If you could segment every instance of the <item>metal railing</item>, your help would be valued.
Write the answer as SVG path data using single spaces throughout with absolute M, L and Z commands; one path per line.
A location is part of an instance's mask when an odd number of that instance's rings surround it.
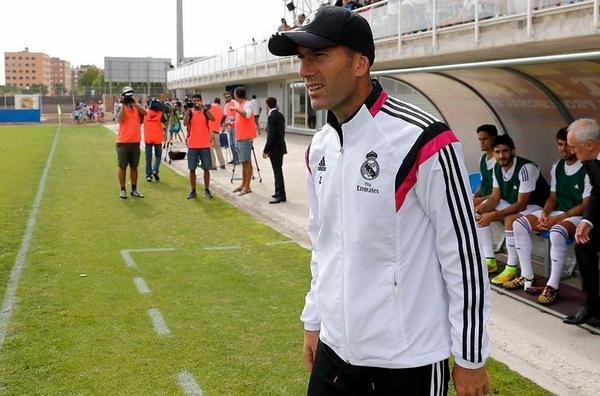
M 437 36 L 441 31 L 467 27 L 473 29 L 475 42 L 479 42 L 480 24 L 511 19 L 516 17 L 526 20 L 528 36 L 532 37 L 533 16 L 552 10 L 561 10 L 593 4 L 594 9 L 591 22 L 595 28 L 599 27 L 599 0 L 447 0 L 384 0 L 354 11 L 366 18 L 370 25 L 376 42 L 396 40 L 399 52 L 405 39 L 422 35 L 431 35 L 433 49 L 437 48 Z M 201 77 L 233 72 L 243 68 L 256 70 L 270 62 L 278 62 L 282 58 L 271 55 L 267 48 L 268 38 L 217 55 L 187 64 L 181 64 L 175 69 L 168 72 L 167 82 L 174 82 Z

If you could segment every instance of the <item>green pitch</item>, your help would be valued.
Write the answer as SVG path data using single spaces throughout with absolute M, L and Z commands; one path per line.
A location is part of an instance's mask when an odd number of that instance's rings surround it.
M 185 200 L 188 190 L 187 180 L 163 166 L 160 183 L 146 183 L 141 176 L 139 188 L 147 198 L 119 200 L 113 135 L 101 126 L 62 126 L 17 291 L 17 299 L 0 352 L 0 395 L 110 395 L 183 394 L 180 376 L 187 372 L 206 395 L 304 395 L 308 376 L 301 357 L 302 328 L 298 318 L 309 281 L 309 252 L 293 243 L 272 244 L 289 240 L 218 198 Z M 6 148 L 0 160 L 0 290 L 4 296 L 57 127 L 53 126 L 0 126 L 0 135 Z M 494 361 L 490 363 L 494 394 L 542 395 L 548 393 Z M 150 312 L 159 312 L 160 322 Z

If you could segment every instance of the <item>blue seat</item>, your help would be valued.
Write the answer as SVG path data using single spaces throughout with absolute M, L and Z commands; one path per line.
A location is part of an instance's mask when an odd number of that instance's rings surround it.
M 481 176 L 479 172 L 477 172 L 469 174 L 469 180 L 472 193 L 475 193 L 479 187 L 481 182 Z
M 550 231 L 546 230 L 542 230 L 544 231 L 539 231 L 539 235 L 543 238 L 549 240 L 550 238 Z M 567 245 L 570 245 L 574 243 L 574 238 L 570 237 L 567 241 Z

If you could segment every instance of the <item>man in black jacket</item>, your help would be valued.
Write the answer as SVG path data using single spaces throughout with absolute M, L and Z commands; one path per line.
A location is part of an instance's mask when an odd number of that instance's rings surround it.
M 582 324 L 593 319 L 600 319 L 599 271 L 597 254 L 600 249 L 600 127 L 594 119 L 579 119 L 572 123 L 568 129 L 567 141 L 586 168 L 592 187 L 591 197 L 589 205 L 583 214 L 582 220 L 575 232 L 575 239 L 577 243 L 575 248 L 577 263 L 580 270 L 584 292 L 586 296 L 585 302 L 576 313 L 564 319 L 565 324 Z
M 275 194 L 271 195 L 274 199 L 268 203 L 274 204 L 286 202 L 286 194 L 282 169 L 283 155 L 287 153 L 285 141 L 285 119 L 283 115 L 277 108 L 277 99 L 269 96 L 266 100 L 268 110 L 267 129 L 267 140 L 263 152 L 263 158 L 269 158 L 273 169 L 275 186 Z

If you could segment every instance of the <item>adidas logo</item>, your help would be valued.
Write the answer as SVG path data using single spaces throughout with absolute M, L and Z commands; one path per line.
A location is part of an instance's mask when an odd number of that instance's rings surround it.
M 513 189 L 517 189 L 519 188 L 515 185 L 514 184 Z
M 574 187 L 575 189 L 579 189 L 579 187 L 577 183 Z
M 326 171 L 325 159 L 323 156 L 319 163 L 317 169 L 319 171 Z

